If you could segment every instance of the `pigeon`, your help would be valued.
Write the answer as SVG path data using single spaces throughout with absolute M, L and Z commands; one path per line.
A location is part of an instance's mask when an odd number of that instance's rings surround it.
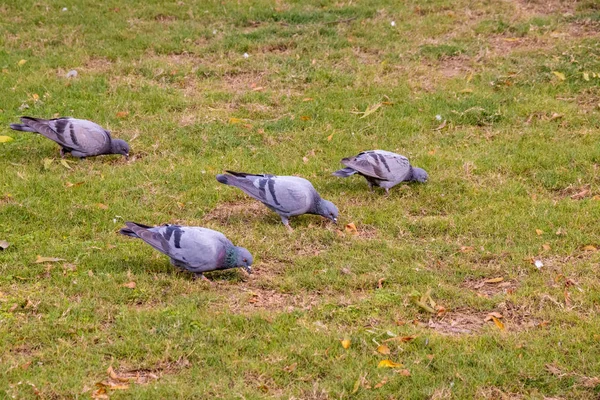
M 292 230 L 289 224 L 289 217 L 305 214 L 311 214 L 320 215 L 337 223 L 338 209 L 332 202 L 322 199 L 311 183 L 303 178 L 292 176 L 277 176 L 268 174 L 258 175 L 226 171 L 229 174 L 220 174 L 215 178 L 221 183 L 237 187 L 253 198 L 260 201 L 280 216 L 283 223 L 288 229 Z
M 118 232 L 124 235 L 139 238 L 161 252 L 169 256 L 172 265 L 194 273 L 195 277 L 207 280 L 203 275 L 204 272 L 234 268 L 239 267 L 244 268 L 246 272 L 252 273 L 251 267 L 253 260 L 251 253 L 243 247 L 237 247 L 221 233 L 207 228 L 175 225 L 166 225 L 153 227 L 131 222 L 125 222 L 126 226 Z
M 428 178 L 428 174 L 423 169 L 411 166 L 409 161 L 406 157 L 392 152 L 381 150 L 371 150 L 362 152 L 355 156 L 342 159 L 341 163 L 347 167 L 333 173 L 334 176 L 343 177 L 348 177 L 356 173 L 362 175 L 367 181 L 371 190 L 373 190 L 373 186 L 383 187 L 389 195 L 389 189 L 401 182 L 406 181 L 426 182 Z
M 63 159 L 66 153 L 71 153 L 72 157 L 83 158 L 105 154 L 119 154 L 125 156 L 128 160 L 130 149 L 129 145 L 125 141 L 118 139 L 112 139 L 109 132 L 97 124 L 91 121 L 66 117 L 48 120 L 23 116 L 25 117 L 20 117 L 22 124 L 11 124 L 10 127 L 14 130 L 38 133 L 55 142 L 61 146 L 60 154 Z

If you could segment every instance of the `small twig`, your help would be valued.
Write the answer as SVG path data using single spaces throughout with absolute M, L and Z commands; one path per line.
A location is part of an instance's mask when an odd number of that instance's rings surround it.
M 335 21 L 325 22 L 325 25 L 330 25 L 344 23 L 350 22 L 357 19 L 358 18 L 357 16 L 349 18 L 336 20 Z

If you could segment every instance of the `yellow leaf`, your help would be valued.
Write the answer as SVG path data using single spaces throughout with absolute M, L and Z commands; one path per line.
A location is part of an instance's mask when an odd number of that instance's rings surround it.
M 504 323 L 503 323 L 496 317 L 492 315 L 490 315 L 490 316 L 494 323 L 500 330 L 505 331 L 506 328 L 505 327 Z
M 377 352 L 381 354 L 388 355 L 391 353 L 391 352 L 388 346 L 384 345 L 379 345 L 377 348 Z
M 307 121 L 311 120 L 311 117 L 309 116 L 304 115 L 299 118 L 303 121 Z
M 552 71 L 552 72 L 559 80 L 564 81 L 566 78 L 564 74 L 564 73 L 557 71 Z
M 345 230 L 346 232 L 351 234 L 354 235 L 358 234 L 357 229 L 354 223 L 350 223 L 345 226 Z
M 129 112 L 127 111 L 119 111 L 121 112 L 117 112 L 116 115 L 117 118 L 124 118 L 128 116 L 129 114 Z
M 487 283 L 498 283 L 503 281 L 505 279 L 502 277 L 496 277 L 498 278 L 493 278 L 485 280 L 484 282 Z
M 101 209 L 107 210 L 108 208 L 108 206 L 102 203 L 97 203 L 96 206 Z
M 538 229 L 535 230 L 535 231 L 537 235 L 542 235 L 544 232 L 542 230 Z
M 354 384 L 353 389 L 354 390 L 350 393 L 352 394 L 356 393 L 359 389 L 361 381 L 361 378 L 359 377 Z
M 134 289 L 136 288 L 136 282 L 132 281 L 127 283 L 122 285 L 122 286 L 127 288 Z
M 32 97 L 35 102 L 39 101 L 39 95 L 36 93 L 35 92 L 32 96 Z
M 385 340 L 385 342 L 394 341 L 395 341 L 402 343 L 407 342 L 414 340 L 417 336 L 408 336 L 400 337 L 402 336 L 398 336 Z
M 591 245 L 587 245 L 582 248 L 583 252 L 584 251 L 594 252 L 598 250 L 595 246 Z
M 35 263 L 39 263 L 52 262 L 64 261 L 65 260 L 61 258 L 51 257 L 43 257 L 39 255 L 38 254 Z
M 381 103 L 377 103 L 368 107 L 360 118 L 364 118 L 372 114 L 379 109 L 382 105 Z
M 458 93 L 473 93 L 473 90 L 469 88 L 466 88 L 462 90 Z
M 348 349 L 349 348 L 351 344 L 351 340 L 347 339 L 345 339 L 340 341 L 342 346 L 344 349 Z
M 329 141 L 331 141 L 333 139 L 333 135 L 335 134 L 332 134 L 328 136 L 327 139 Z
M 229 119 L 229 123 L 232 124 L 238 124 L 242 123 L 242 120 L 238 118 L 233 118 L 233 117 Z
M 589 81 L 590 80 L 589 73 L 585 72 L 583 72 L 583 78 L 585 81 Z
M 25 64 L 26 62 L 27 64 L 27 60 L 23 59 L 21 59 L 18 63 L 19 66 L 21 66 Z
M 47 170 L 51 167 L 50 166 L 54 160 L 52 159 L 44 158 L 43 161 L 43 165 L 45 170 Z
M 399 368 L 403 367 L 403 364 L 394 362 L 388 359 L 384 360 L 381 360 L 378 365 L 378 368 Z
M 13 140 L 15 140 L 11 137 L 7 136 L 0 136 L 0 143 L 4 143 L 9 142 Z
M 67 161 L 68 160 L 61 159 L 60 161 L 61 165 L 62 165 L 66 168 L 71 170 L 72 169 L 69 165 Z

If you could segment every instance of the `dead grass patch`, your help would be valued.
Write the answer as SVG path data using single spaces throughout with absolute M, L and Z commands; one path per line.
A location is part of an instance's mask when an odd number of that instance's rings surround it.
M 479 389 L 477 393 L 477 399 L 504 400 L 521 400 L 525 398 L 525 396 L 521 394 L 513 393 L 507 393 L 496 387 L 485 387 Z
M 554 198 L 557 200 L 569 199 L 574 200 L 582 200 L 586 198 L 593 197 L 594 193 L 592 189 L 590 184 L 579 185 L 575 185 L 571 184 L 565 188 L 560 190 L 556 192 Z
M 573 14 L 576 10 L 578 1 L 574 0 L 513 0 L 509 1 L 515 6 L 517 12 L 530 15 L 541 15 L 564 14 Z
M 256 201 L 237 201 L 233 202 L 221 203 L 214 208 L 203 217 L 203 221 L 216 221 L 220 223 L 225 223 L 233 216 L 238 216 L 245 220 L 251 220 L 259 217 L 263 218 L 272 213 L 264 206 L 264 205 Z
M 474 280 L 468 280 L 464 282 L 462 286 L 467 288 L 476 292 L 478 296 L 487 298 L 495 296 L 499 294 L 512 294 L 518 288 L 518 283 L 514 280 L 508 280 L 495 283 L 491 282 L 489 278 Z
M 322 300 L 318 294 L 310 294 L 306 293 L 291 295 L 293 294 L 283 293 L 269 289 L 264 289 L 245 285 L 232 288 L 231 293 L 227 295 L 230 309 L 233 312 L 250 313 L 258 311 L 270 311 L 281 312 L 306 311 L 310 310 Z

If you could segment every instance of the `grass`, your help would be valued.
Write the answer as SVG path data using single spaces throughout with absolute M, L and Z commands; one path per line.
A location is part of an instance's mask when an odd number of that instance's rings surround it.
M 13 141 L 0 144 L 0 239 L 12 244 L 0 254 L 0 398 L 110 398 L 481 399 L 590 399 L 600 393 L 600 324 L 599 235 L 600 15 L 596 1 L 385 1 L 195 1 L 19 1 L 10 0 L 0 5 L 0 124 Z M 218 229 L 255 255 L 254 276 L 236 270 L 209 274 L 214 286 L 173 270 L 165 257 L 142 243 L 116 234 L 125 219 L 149 224 L 180 223 Z M 213 176 L 225 169 L 303 175 L 340 208 L 342 225 L 335 226 L 313 215 L 293 218 L 294 233 L 288 234 L 275 215 L 237 190 L 218 184 Z M 60 164 L 56 145 L 42 137 L 7 129 L 21 115 L 48 117 L 65 114 L 94 120 L 131 144 L 134 156 L 129 162 L 110 156 Z M 375 147 L 400 152 L 431 175 L 427 185 L 398 185 L 387 198 L 381 191 L 369 194 L 365 180 L 332 178 L 341 158 Z M 442 310 L 430 314 L 410 300 L 412 294 L 428 292 Z M 417 336 L 412 342 L 387 342 L 391 355 L 377 354 L 376 347 L 392 336 Z M 491 312 L 501 313 L 504 330 L 484 318 Z M 404 364 L 400 369 L 376 368 L 386 358 Z M 65 259 L 54 263 L 35 263 L 37 255 Z M 359 113 L 380 102 L 381 108 L 362 119 Z M 358 235 L 344 232 L 345 223 L 356 223 Z M 343 349 L 340 339 L 351 339 L 350 348 Z M 533 258 L 545 264 L 538 270 L 532 263 Z M 64 77 L 75 68 L 77 78 Z M 501 276 L 501 283 L 484 283 Z

